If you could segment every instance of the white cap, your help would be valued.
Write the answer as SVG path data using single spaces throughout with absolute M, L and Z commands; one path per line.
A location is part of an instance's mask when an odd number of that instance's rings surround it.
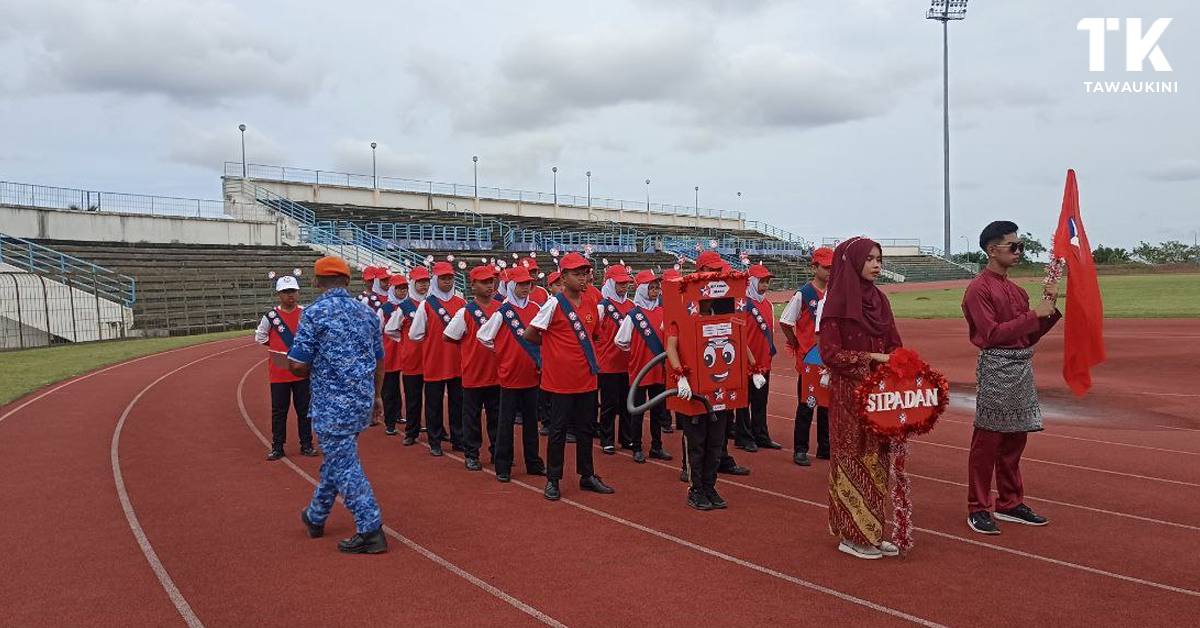
M 286 275 L 285 276 L 279 277 L 276 282 L 276 292 L 280 292 L 286 290 L 299 290 L 300 286 L 295 276 Z

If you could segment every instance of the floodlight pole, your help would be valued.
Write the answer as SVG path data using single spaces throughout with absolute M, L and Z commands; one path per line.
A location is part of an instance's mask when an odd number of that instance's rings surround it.
M 932 0 L 932 6 L 925 16 L 930 19 L 942 22 L 943 28 L 943 138 L 944 160 L 944 244 L 943 251 L 948 258 L 951 254 L 950 193 L 950 146 L 948 102 L 948 21 L 953 20 L 960 20 L 965 19 L 966 8 L 968 0 Z

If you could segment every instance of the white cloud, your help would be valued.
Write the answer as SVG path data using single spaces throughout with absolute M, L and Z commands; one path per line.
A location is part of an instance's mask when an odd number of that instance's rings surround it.
M 182 125 L 172 136 L 176 142 L 166 157 L 171 161 L 217 172 L 222 171 L 224 162 L 241 162 L 241 138 L 235 122 L 215 127 L 202 128 L 187 124 Z M 289 163 L 288 152 L 270 136 L 251 126 L 247 128 L 246 135 L 247 162 L 272 165 Z
M 30 66 L 25 72 L 32 87 L 40 90 L 161 95 L 183 104 L 204 104 L 264 94 L 284 99 L 307 98 L 319 83 L 321 68 L 299 62 L 291 47 L 296 40 L 255 26 L 247 14 L 232 3 L 221 0 L 39 0 L 35 2 L 0 0 L 0 8 L 9 26 L 0 36 L 21 45 Z
M 398 152 L 391 146 L 385 143 L 377 142 L 375 153 L 377 173 L 381 176 L 389 176 L 405 178 L 421 178 L 430 176 L 431 168 L 428 159 L 423 155 Z M 335 167 L 342 171 L 354 174 L 370 174 L 372 169 L 371 141 L 360 139 L 343 139 L 336 142 L 333 147 L 333 156 Z
M 1200 161 L 1187 159 L 1159 163 L 1144 173 L 1146 179 L 1153 182 L 1183 182 L 1200 180 Z

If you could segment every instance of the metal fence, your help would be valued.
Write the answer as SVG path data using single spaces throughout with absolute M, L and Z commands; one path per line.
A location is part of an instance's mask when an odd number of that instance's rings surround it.
M 744 220 L 744 212 L 727 210 L 629 200 L 611 199 L 550 192 L 522 190 L 394 177 L 258 164 L 244 164 L 247 178 L 270 181 L 386 190 L 424 194 L 559 205 L 582 208 L 615 210 L 679 216 L 691 216 L 735 220 Z M 242 177 L 243 166 L 242 162 L 224 162 L 224 172 L 226 177 Z
M 24 239 L 0 233 L 0 263 L 7 264 L 28 272 L 47 276 L 64 284 L 74 286 L 104 299 L 121 303 L 127 307 L 136 300 L 136 282 L 130 277 L 86 261 Z
M 71 283 L 77 287 L 35 274 L 17 271 L 0 272 L 0 349 L 18 349 L 124 338 L 130 335 L 133 322 L 132 310 L 118 303 L 101 297 L 93 285 L 90 290 L 83 289 L 82 283 L 87 278 L 76 278 Z
M 0 182 L 0 205 L 45 209 L 138 214 L 155 216 L 223 219 L 264 220 L 264 213 L 254 210 L 243 212 L 235 210 L 233 215 L 227 212 L 223 201 L 110 192 L 58 187 L 12 182 Z

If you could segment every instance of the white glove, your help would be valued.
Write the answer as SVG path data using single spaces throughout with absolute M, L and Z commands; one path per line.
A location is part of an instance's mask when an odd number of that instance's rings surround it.
M 766 385 L 767 381 L 764 375 L 760 373 L 756 373 L 752 375 L 751 380 L 756 388 L 761 389 Z
M 830 373 L 828 369 L 823 369 L 819 384 L 823 387 L 828 387 L 830 382 Z
M 689 400 L 693 394 L 686 376 L 683 376 L 679 378 L 677 385 L 677 396 L 683 400 Z

